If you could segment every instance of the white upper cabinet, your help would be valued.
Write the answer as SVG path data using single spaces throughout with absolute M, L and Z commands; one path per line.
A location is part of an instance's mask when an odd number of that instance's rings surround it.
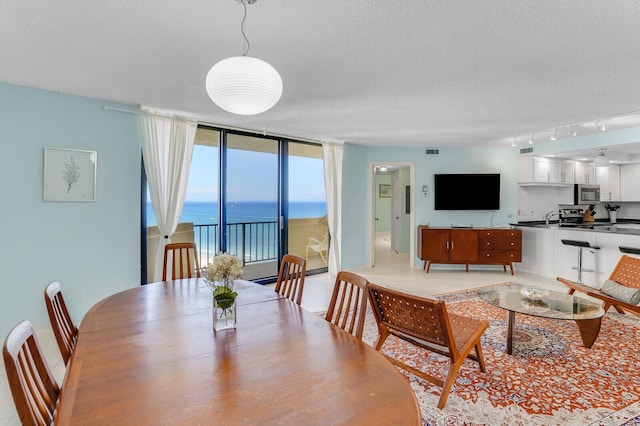
M 607 167 L 596 167 L 596 183 L 600 185 L 600 199 L 602 202 L 609 201 L 620 201 L 621 197 L 620 190 L 621 192 L 620 165 L 611 164 Z
M 560 182 L 568 184 L 574 184 L 574 172 L 575 162 L 571 160 L 562 160 L 561 163 Z
M 558 185 L 563 183 L 561 177 L 563 168 L 560 160 L 543 157 L 527 156 L 518 157 L 517 164 L 518 168 L 517 173 L 518 179 L 518 183 L 523 184 L 554 184 Z
M 640 201 L 640 164 L 624 164 L 620 166 L 620 201 Z
M 575 184 L 595 184 L 596 181 L 595 176 L 595 168 L 592 164 L 586 163 L 579 161 L 575 161 Z

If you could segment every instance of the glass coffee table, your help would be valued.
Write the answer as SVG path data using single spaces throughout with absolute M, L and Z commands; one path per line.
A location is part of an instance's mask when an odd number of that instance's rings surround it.
M 478 289 L 478 295 L 481 299 L 494 306 L 507 310 L 507 353 L 512 355 L 513 341 L 513 331 L 516 312 L 521 314 L 559 320 L 574 320 L 578 327 L 584 346 L 590 349 L 600 332 L 601 320 L 605 312 L 600 303 L 581 298 L 570 294 L 512 282 L 508 282 Z

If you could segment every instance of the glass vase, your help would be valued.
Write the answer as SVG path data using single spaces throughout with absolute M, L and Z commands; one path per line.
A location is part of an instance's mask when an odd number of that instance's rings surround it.
M 222 279 L 217 285 L 213 293 L 213 326 L 216 331 L 235 328 L 236 326 L 236 293 L 233 292 L 233 287 L 234 281 L 229 279 Z

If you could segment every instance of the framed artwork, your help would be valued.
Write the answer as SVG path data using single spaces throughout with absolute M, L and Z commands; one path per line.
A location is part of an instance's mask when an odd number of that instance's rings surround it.
M 379 184 L 379 190 L 378 194 L 379 198 L 391 198 L 391 185 L 389 184 Z
M 50 147 L 44 147 L 43 201 L 82 202 L 95 202 L 96 189 L 97 151 L 91 151 Z

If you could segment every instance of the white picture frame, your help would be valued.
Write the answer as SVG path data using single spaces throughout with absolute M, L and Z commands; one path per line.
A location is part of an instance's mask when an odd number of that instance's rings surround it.
M 43 201 L 58 202 L 96 202 L 97 151 L 95 151 L 50 147 L 44 147 Z

